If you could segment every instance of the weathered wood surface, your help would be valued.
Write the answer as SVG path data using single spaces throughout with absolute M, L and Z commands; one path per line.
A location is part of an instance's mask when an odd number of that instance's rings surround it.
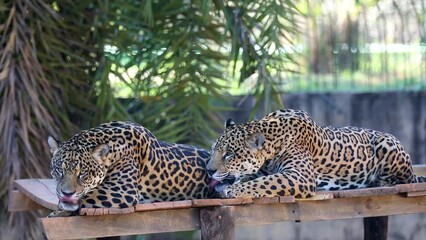
M 37 203 L 42 206 L 49 209 L 54 210 L 58 210 L 58 199 L 55 192 L 56 186 L 56 182 L 52 179 L 21 179 L 19 180 L 15 180 L 15 187 L 29 198 Z
M 232 198 L 230 199 L 193 199 L 192 202 L 192 207 L 203 207 L 220 206 L 224 206 L 241 205 L 253 203 L 253 200 L 250 198 Z
M 8 211 L 14 212 L 17 211 L 24 211 L 40 209 L 47 209 L 42 206 L 29 198 L 18 190 L 12 190 L 9 194 Z
M 350 198 L 337 198 L 319 201 L 297 201 L 293 203 L 273 204 L 252 204 L 231 206 L 234 208 L 235 226 L 255 226 L 286 221 L 315 221 L 384 216 L 401 214 L 426 213 L 426 196 L 421 196 L 408 198 L 400 194 L 393 194 L 384 196 L 373 196 Z M 199 213 L 202 208 L 180 209 L 138 212 L 128 214 L 118 215 L 88 216 L 83 216 L 52 218 L 44 218 L 40 219 L 48 238 L 53 239 L 90 238 L 106 236 L 127 235 L 194 230 L 200 229 Z
M 396 187 L 377 187 L 373 188 L 369 188 L 359 189 L 348 190 L 334 191 L 333 193 L 335 198 L 349 198 L 367 196 L 376 196 L 394 194 L 398 193 L 398 191 Z
M 127 214 L 113 215 L 91 216 L 60 217 L 56 218 L 42 218 L 38 220 L 42 223 L 43 229 L 48 239 L 82 239 L 102 237 L 119 236 L 154 233 L 167 232 L 187 231 L 189 230 L 200 229 L 199 220 L 199 210 L 194 208 L 189 209 L 163 210 L 156 211 L 138 212 Z
M 415 192 L 409 192 L 405 193 L 405 196 L 408 197 L 425 196 L 426 195 L 426 191 L 419 191 Z
M 177 209 L 190 208 L 192 205 L 192 201 L 190 200 L 186 200 L 184 201 L 164 202 L 153 203 L 137 204 L 135 208 L 136 211 L 151 211 L 158 210 L 173 209 Z
M 343 219 L 368 217 L 394 215 L 426 212 L 426 196 L 422 196 L 413 198 L 407 198 L 399 194 L 392 194 L 394 195 L 372 196 L 349 198 L 336 198 L 328 201 L 308 202 L 304 202 L 303 206 L 299 204 L 300 217 L 300 221 L 313 221 L 326 220 Z
M 134 207 L 131 207 L 127 208 L 81 208 L 79 211 L 79 215 L 95 216 L 96 215 L 109 215 L 126 214 L 130 213 L 135 212 L 135 208 Z
M 426 191 L 426 183 L 420 183 L 416 184 L 404 184 L 396 185 L 395 187 L 398 191 L 399 193 L 412 192 L 422 191 Z
M 235 210 L 233 206 L 224 206 L 220 207 L 209 207 L 200 209 L 200 220 L 201 240 L 231 240 L 235 239 L 235 223 L 234 210 Z

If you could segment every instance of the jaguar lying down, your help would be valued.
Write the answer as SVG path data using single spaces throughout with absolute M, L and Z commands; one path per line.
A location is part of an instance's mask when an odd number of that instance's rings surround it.
M 271 113 L 258 121 L 253 121 L 243 124 L 236 124 L 229 119 L 226 124 L 226 129 L 214 143 L 212 147 L 211 158 L 207 165 L 207 169 L 214 180 L 214 184 L 221 197 L 227 198 L 238 197 L 252 197 L 294 195 L 299 198 L 312 197 L 317 190 L 336 190 L 361 188 L 380 185 L 391 185 L 405 183 L 424 182 L 426 177 L 418 177 L 414 175 L 410 158 L 398 140 L 390 134 L 367 129 L 348 127 L 337 128 L 318 126 L 304 111 L 288 110 L 282 110 Z M 227 179 L 235 179 L 234 183 L 230 185 L 218 183 Z
M 47 140 L 53 154 L 50 166 L 51 174 L 57 183 L 56 193 L 59 199 L 59 208 L 63 211 L 55 212 L 50 216 L 64 216 L 69 215 L 80 208 L 96 208 L 107 207 L 124 208 L 133 206 L 140 202 L 172 201 L 199 198 L 207 198 L 210 193 L 208 185 L 210 179 L 204 168 L 210 155 L 207 151 L 187 145 L 175 144 L 159 141 L 150 131 L 138 124 L 127 122 L 111 122 L 80 132 L 67 141 L 60 143 L 50 136 Z

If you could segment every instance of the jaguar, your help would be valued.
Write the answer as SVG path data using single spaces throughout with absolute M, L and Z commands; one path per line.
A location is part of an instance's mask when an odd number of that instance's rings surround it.
M 134 206 L 139 203 L 166 201 L 174 201 L 209 197 L 211 193 L 209 186 L 210 179 L 206 171 L 206 164 L 209 158 L 209 152 L 200 148 L 182 144 L 170 143 L 158 140 L 148 129 L 136 123 L 115 121 L 108 123 L 104 123 L 97 127 L 82 131 L 63 143 L 52 137 L 47 138 L 52 156 L 50 164 L 50 171 L 52 176 L 56 181 L 56 193 L 59 200 L 58 206 L 60 211 L 51 216 L 64 216 L 76 211 L 81 208 L 126 208 Z
M 387 186 L 405 183 L 425 182 L 426 178 L 414 175 L 410 157 L 398 140 L 391 134 L 363 128 L 320 126 L 304 111 L 287 109 L 273 112 L 258 120 L 236 125 L 230 118 L 226 123 L 224 131 L 212 145 L 211 155 L 207 168 L 213 180 L 212 184 L 221 197 L 225 198 L 240 197 L 269 197 L 289 195 L 293 195 L 298 198 L 306 198 L 311 197 L 319 190 L 338 190 L 362 188 L 376 186 Z

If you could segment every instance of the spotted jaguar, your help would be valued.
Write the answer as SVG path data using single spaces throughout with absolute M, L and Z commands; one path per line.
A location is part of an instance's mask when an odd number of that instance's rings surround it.
M 206 164 L 209 158 L 209 152 L 202 149 L 187 145 L 164 142 L 159 140 L 147 129 L 136 123 L 118 121 L 102 124 L 97 127 L 82 131 L 63 143 L 59 142 L 51 137 L 47 138 L 52 155 L 50 167 L 51 175 L 57 181 L 56 193 L 59 199 L 60 214 L 55 214 L 51 216 L 62 216 L 82 208 L 125 208 L 134 206 L 138 203 L 165 201 L 173 201 L 209 197 L 211 192 L 208 186 L 210 179 L 206 171 Z
M 298 198 L 305 198 L 313 196 L 317 190 L 334 190 L 351 189 L 425 181 L 426 177 L 416 177 L 413 172 L 411 160 L 409 155 L 398 140 L 390 134 L 367 129 L 351 127 L 325 127 L 317 125 L 308 114 L 302 111 L 288 109 L 271 113 L 259 120 L 241 124 L 236 124 L 231 120 L 227 121 L 225 130 L 213 144 L 207 168 L 213 178 L 216 191 L 224 198 L 241 197 L 267 197 L 293 195 Z M 224 183 L 225 179 L 234 183 L 230 184 Z

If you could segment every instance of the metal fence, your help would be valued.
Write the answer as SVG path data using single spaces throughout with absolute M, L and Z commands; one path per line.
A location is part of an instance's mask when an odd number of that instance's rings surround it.
M 282 89 L 289 92 L 308 91 L 371 91 L 394 90 L 426 90 L 426 0 L 381 0 L 377 1 L 345 0 L 338 1 L 326 0 L 322 1 L 314 0 L 307 0 L 306 17 L 301 20 L 302 31 L 299 36 L 301 44 L 295 46 L 294 50 L 298 64 L 295 73 L 285 73 L 281 82 Z

